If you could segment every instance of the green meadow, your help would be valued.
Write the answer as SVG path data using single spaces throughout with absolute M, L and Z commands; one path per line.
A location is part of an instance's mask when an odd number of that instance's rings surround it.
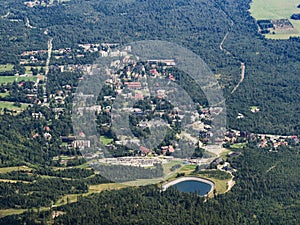
M 0 113 L 3 113 L 5 108 L 9 110 L 14 110 L 12 111 L 20 112 L 26 109 L 28 105 L 29 104 L 25 104 L 23 103 L 22 102 L 21 107 L 16 106 L 14 103 L 15 102 L 12 102 L 0 101 Z
M 7 83 L 11 83 L 15 81 L 19 82 L 22 81 L 34 81 L 34 83 L 37 79 L 37 77 L 35 76 L 22 77 L 20 76 L 0 76 L 0 84 Z
M 0 67 L 0 72 L 5 72 L 14 70 L 13 69 L 13 65 L 11 64 L 1 64 Z
M 291 20 L 290 18 L 292 14 L 296 13 L 300 13 L 300 9 L 296 7 L 300 4 L 299 0 L 253 0 L 250 11 L 252 16 L 257 20 L 266 19 L 289 19 L 290 21 L 293 25 L 295 29 L 291 31 L 279 31 L 278 30 L 276 34 L 267 34 L 266 36 L 267 38 L 276 39 L 288 39 L 289 37 L 296 36 L 300 36 L 300 20 L 296 21 L 297 20 Z

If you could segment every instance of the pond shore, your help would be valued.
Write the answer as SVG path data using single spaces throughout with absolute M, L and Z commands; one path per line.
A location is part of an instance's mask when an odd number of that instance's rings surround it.
M 162 190 L 164 191 L 168 188 L 178 183 L 185 181 L 198 181 L 204 183 L 205 183 L 211 186 L 211 188 L 209 192 L 208 193 L 208 194 L 212 192 L 214 190 L 215 186 L 214 182 L 211 181 L 207 179 L 196 177 L 187 176 L 185 177 L 181 177 L 167 183 L 162 186 Z

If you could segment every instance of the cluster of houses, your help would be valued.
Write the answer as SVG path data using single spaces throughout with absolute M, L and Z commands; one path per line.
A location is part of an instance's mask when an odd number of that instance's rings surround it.
M 263 134 L 256 134 L 248 132 L 243 131 L 229 130 L 231 131 L 227 131 L 225 135 L 224 142 L 228 144 L 229 147 L 232 144 L 243 143 L 247 143 L 249 142 L 256 143 L 258 148 L 267 148 L 271 151 L 278 149 L 281 146 L 292 146 L 299 145 L 300 141 L 299 137 L 294 135 L 288 136 L 271 135 Z
M 115 50 L 116 44 L 87 44 L 79 46 L 87 52 L 101 51 L 103 57 L 112 57 L 112 67 L 119 64 L 118 60 L 129 66 L 116 70 L 111 69 L 107 74 L 108 76 L 105 83 L 121 97 L 127 102 L 142 100 L 146 99 L 148 105 L 147 110 L 139 108 L 139 106 L 123 107 L 121 112 L 126 112 L 140 118 L 144 118 L 150 113 L 154 111 L 154 116 L 166 116 L 168 120 L 165 125 L 172 127 L 179 124 L 184 116 L 183 114 L 188 114 L 190 117 L 190 125 L 185 132 L 180 135 L 178 134 L 176 138 L 185 140 L 191 148 L 204 147 L 205 143 L 200 141 L 198 136 L 188 134 L 190 130 L 195 134 L 199 134 L 200 131 L 207 134 L 204 139 L 208 139 L 212 136 L 210 132 L 212 127 L 204 122 L 212 119 L 211 114 L 214 109 L 206 109 L 204 108 L 200 111 L 196 110 L 187 112 L 180 109 L 180 107 L 173 107 L 173 109 L 156 109 L 157 104 L 152 101 L 148 102 L 150 94 L 148 84 L 150 78 L 154 82 L 162 80 L 168 82 L 172 82 L 176 81 L 175 77 L 171 74 L 167 72 L 167 68 L 177 65 L 173 59 L 156 59 L 141 63 L 138 63 L 130 58 L 131 45 L 121 50 Z M 142 145 L 139 140 L 132 139 L 128 136 L 122 136 L 118 135 L 119 140 L 109 144 L 111 148 L 120 145 L 133 144 L 138 147 L 139 155 L 144 156 L 148 155 L 159 156 L 157 153 L 166 156 L 172 155 L 179 148 L 175 140 L 170 144 L 163 146 L 159 146 L 159 149 L 150 149 Z M 83 116 L 87 111 L 97 113 L 108 112 L 112 109 L 112 105 L 106 106 L 113 103 L 116 97 L 108 95 L 101 98 L 104 104 L 92 106 L 85 106 L 84 103 L 89 98 L 94 98 L 94 95 L 81 93 L 76 93 L 76 96 L 83 102 L 81 106 L 77 108 L 77 114 Z M 151 95 L 156 97 L 162 100 L 166 99 L 172 90 L 159 85 L 154 85 Z M 142 119 L 136 126 L 141 129 L 150 128 L 155 125 L 153 121 Z M 106 129 L 112 125 L 106 123 L 99 126 Z M 92 69 L 91 66 L 87 66 L 85 71 L 87 72 Z M 79 148 L 85 148 L 84 144 L 76 145 Z M 118 55 L 117 59 L 113 58 Z
M 41 6 L 45 7 L 52 6 L 58 4 L 59 4 L 70 1 L 71 0 L 34 0 L 32 1 L 25 1 L 24 3 L 26 6 L 31 8 L 37 6 Z

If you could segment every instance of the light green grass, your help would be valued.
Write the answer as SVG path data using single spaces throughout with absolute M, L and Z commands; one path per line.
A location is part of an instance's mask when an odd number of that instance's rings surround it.
M 0 182 L 9 183 L 23 183 L 28 184 L 32 182 L 20 180 L 6 179 L 0 179 Z
M 13 110 L 19 112 L 25 110 L 28 106 L 28 104 L 26 104 L 22 103 L 21 106 L 22 107 L 18 107 L 14 105 L 14 102 L 10 102 L 0 101 L 0 112 L 3 112 L 5 107 L 6 109 L 10 110 Z
M 257 20 L 266 19 L 289 19 L 295 28 L 294 31 L 285 31 L 283 32 L 275 31 L 279 33 L 274 35 L 272 34 L 267 34 L 266 36 L 267 38 L 278 39 L 287 39 L 292 36 L 300 36 L 300 21 L 290 19 L 291 15 L 295 13 L 300 13 L 300 9 L 296 7 L 300 4 L 299 0 L 253 0 L 250 11 L 252 16 Z
M 7 92 L 3 93 L 0 93 L 0 97 L 4 98 L 5 97 L 9 96 L 9 93 Z
M 224 180 L 219 179 L 203 174 L 199 175 L 197 175 L 198 177 L 207 179 L 212 181 L 213 183 L 214 181 L 216 192 L 219 194 L 224 194 L 227 190 L 228 186 L 228 182 L 232 179 L 228 179 Z M 211 197 L 212 197 L 212 195 L 208 196 Z
M 167 163 L 163 164 L 162 164 L 164 172 L 165 175 L 166 173 L 166 175 L 170 173 L 175 173 L 175 171 L 171 171 L 171 168 L 176 165 L 182 165 L 182 162 L 181 161 L 173 160 Z
M 125 185 L 117 183 L 107 183 L 109 184 L 105 184 L 91 185 L 90 184 L 89 189 L 88 193 L 80 194 L 69 194 L 65 195 L 57 201 L 55 205 L 56 207 L 70 203 L 77 202 L 79 196 L 87 196 L 91 194 L 98 193 L 99 193 L 106 190 L 116 190 L 127 187 Z
M 53 157 L 53 160 L 58 160 L 60 158 L 62 160 L 71 160 L 75 158 L 75 156 L 71 156 L 61 155 L 59 156 L 57 156 Z
M 84 164 L 76 166 L 73 168 L 77 168 L 86 169 L 91 168 L 88 163 L 84 163 Z
M 26 166 L 22 166 L 18 167 L 17 166 L 15 167 L 6 167 L 0 168 L 0 173 L 6 173 L 20 170 L 29 171 L 33 170 L 32 169 Z
M 35 68 L 36 69 L 37 68 L 39 72 L 42 67 L 43 66 L 25 66 L 26 72 L 24 73 L 29 74 L 31 74 L 32 73 L 31 68 Z
M 3 83 L 11 83 L 17 80 L 17 77 L 15 76 L 0 76 L 0 84 Z
M 247 146 L 247 143 L 236 143 L 238 144 L 234 144 L 230 145 L 230 148 L 234 149 L 238 149 L 243 148 Z
M 189 172 L 189 173 L 194 171 L 196 169 L 197 165 L 193 164 L 189 164 L 184 166 L 183 166 L 180 171 L 182 173 L 184 173 Z
M 37 78 L 36 76 L 20 77 L 22 76 L 0 76 L 0 84 L 5 83 L 11 83 L 15 81 L 19 82 L 22 81 L 32 81 L 36 82 Z
M 4 64 L 0 65 L 0 72 L 5 72 L 14 70 L 13 69 L 13 65 L 11 64 Z
M 0 210 L 0 218 L 11 215 L 21 214 L 25 212 L 27 209 L 2 209 L 4 210 Z
M 232 150 L 224 148 L 223 147 L 221 154 L 220 155 L 223 159 L 227 158 L 228 153 L 232 152 Z
M 100 140 L 103 145 L 106 145 L 112 142 L 113 140 L 113 139 L 105 137 L 106 136 L 100 136 Z
M 258 106 L 250 106 L 250 110 L 257 110 L 258 108 Z

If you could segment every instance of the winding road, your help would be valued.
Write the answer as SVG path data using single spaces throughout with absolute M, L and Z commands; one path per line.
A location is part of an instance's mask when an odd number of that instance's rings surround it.
M 224 52 L 228 55 L 232 55 L 232 53 L 230 51 L 223 47 L 223 46 L 229 35 L 234 24 L 233 20 L 231 18 L 230 27 L 227 33 L 226 33 L 219 46 L 220 50 Z M 244 81 L 246 68 L 245 63 L 240 60 L 237 60 L 240 62 L 241 66 L 241 76 L 240 80 L 236 86 L 235 86 L 231 92 L 232 95 L 238 88 L 239 88 L 240 84 Z M 227 15 L 224 11 L 222 12 L 226 15 Z M 233 57 L 236 59 L 234 56 Z
M 30 22 L 28 18 L 26 16 L 25 21 L 25 26 L 31 29 L 36 28 L 36 27 L 30 25 Z
M 241 77 L 239 82 L 238 83 L 231 92 L 232 95 L 238 88 L 243 81 L 244 81 L 245 73 L 246 68 L 245 63 L 241 62 Z

